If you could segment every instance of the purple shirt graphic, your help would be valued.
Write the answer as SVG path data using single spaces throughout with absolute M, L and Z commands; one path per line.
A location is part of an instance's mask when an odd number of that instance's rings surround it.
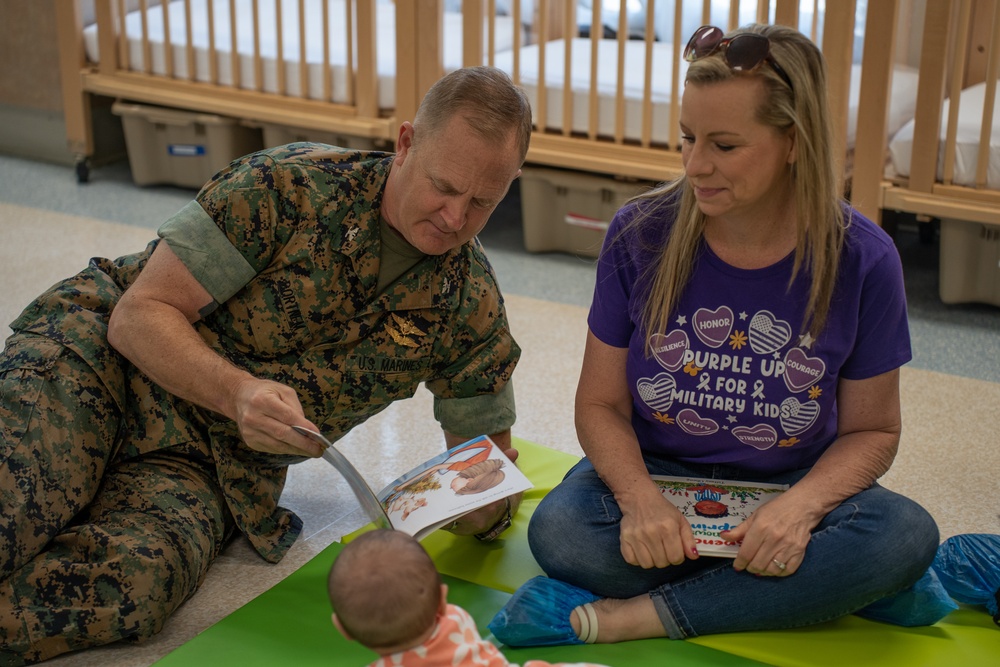
M 730 464 L 758 474 L 777 473 L 811 466 L 837 436 L 837 379 L 863 380 L 899 367 L 911 359 L 901 265 L 896 248 L 884 231 L 852 209 L 844 209 L 850 220 L 826 329 L 814 341 L 803 328 L 803 315 L 808 296 L 809 274 L 801 270 L 789 289 L 793 255 L 761 270 L 736 269 L 722 261 L 704 243 L 699 250 L 690 281 L 664 331 L 656 331 L 643 340 L 639 323 L 650 280 L 646 270 L 664 246 L 675 212 L 663 204 L 656 215 L 622 234 L 623 227 L 637 212 L 635 203 L 622 208 L 611 224 L 598 267 L 596 288 L 588 320 L 593 335 L 610 346 L 629 349 L 626 373 L 633 398 L 632 424 L 644 453 L 690 462 Z

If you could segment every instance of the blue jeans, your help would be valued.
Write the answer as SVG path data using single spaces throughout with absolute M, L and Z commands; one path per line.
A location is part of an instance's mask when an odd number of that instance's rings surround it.
M 717 633 L 790 628 L 828 621 L 856 611 L 917 581 L 932 563 L 938 545 L 939 533 L 933 518 L 918 504 L 877 484 L 845 500 L 814 529 L 803 564 L 788 577 L 770 577 L 735 571 L 732 559 L 704 557 L 664 568 L 643 569 L 625 562 L 620 551 L 621 510 L 607 486 L 601 481 L 589 460 L 583 458 L 541 502 L 529 522 L 528 537 L 533 556 L 548 575 L 602 596 L 625 599 L 650 594 L 668 636 L 677 639 Z M 647 458 L 647 469 L 655 474 L 793 484 L 806 474 L 805 470 L 754 479 L 730 467 L 689 465 Z

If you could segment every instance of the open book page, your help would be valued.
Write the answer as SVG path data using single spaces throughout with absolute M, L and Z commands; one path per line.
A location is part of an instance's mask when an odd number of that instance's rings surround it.
M 436 456 L 398 478 L 376 495 L 350 461 L 322 434 L 294 425 L 294 430 L 313 439 L 324 447 L 322 456 L 343 475 L 371 521 L 381 528 L 391 528 L 405 532 L 419 539 L 465 514 L 519 492 L 530 489 L 533 485 L 488 436 L 479 436 Z
M 320 443 L 324 447 L 322 458 L 328 461 L 342 474 L 370 520 L 379 528 L 392 528 L 392 524 L 376 496 L 356 468 L 350 462 L 329 440 L 319 433 L 293 424 L 292 429 Z
M 440 454 L 395 480 L 378 493 L 378 499 L 394 528 L 421 539 L 434 530 L 451 522 L 465 514 L 519 492 L 532 488 L 532 484 L 488 436 L 480 436 Z
M 748 518 L 752 512 L 788 489 L 787 485 L 653 475 L 652 478 L 659 488 L 662 495 L 676 506 L 690 522 L 700 555 L 735 558 L 739 549 L 739 543 L 726 542 L 719 533 L 735 528 Z

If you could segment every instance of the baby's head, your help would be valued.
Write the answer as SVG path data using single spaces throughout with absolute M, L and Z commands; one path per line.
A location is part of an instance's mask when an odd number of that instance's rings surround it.
M 398 531 L 381 529 L 364 533 L 344 547 L 332 566 L 328 580 L 329 595 L 334 611 L 333 622 L 346 638 L 355 640 L 380 654 L 385 655 L 417 646 L 432 633 L 437 616 L 445 607 L 445 590 L 433 562 L 420 544 L 413 537 Z

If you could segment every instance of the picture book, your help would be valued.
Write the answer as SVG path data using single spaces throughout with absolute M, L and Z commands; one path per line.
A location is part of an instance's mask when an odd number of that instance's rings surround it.
M 739 550 L 739 543 L 728 542 L 721 537 L 720 533 L 734 528 L 742 523 L 759 507 L 787 490 L 787 485 L 653 475 L 652 478 L 659 488 L 663 496 L 675 505 L 684 515 L 691 525 L 699 553 L 703 555 L 734 558 Z
M 354 466 L 327 438 L 309 429 L 293 426 L 295 430 L 313 439 L 324 447 L 323 457 L 343 475 L 368 516 L 378 527 L 396 529 L 414 536 L 418 540 L 470 512 L 530 488 L 534 486 L 487 435 L 480 436 L 441 453 L 401 476 L 375 494 Z

